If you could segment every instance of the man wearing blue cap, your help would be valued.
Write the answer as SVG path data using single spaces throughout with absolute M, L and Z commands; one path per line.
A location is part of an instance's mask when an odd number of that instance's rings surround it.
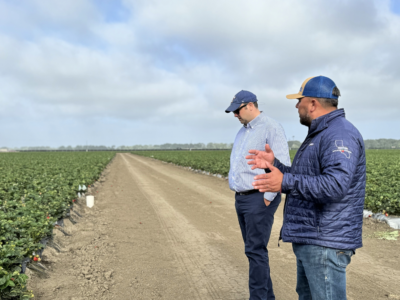
M 229 183 L 231 189 L 236 192 L 235 197 L 235 205 L 242 234 L 245 245 L 245 252 L 249 261 L 249 287 L 251 300 L 267 300 L 275 299 L 271 282 L 267 245 L 269 240 L 275 212 L 281 200 L 281 192 L 270 192 L 262 193 L 252 187 L 253 177 L 264 173 L 264 170 L 252 170 L 245 158 L 250 149 L 263 150 L 265 143 L 270 144 L 276 156 L 286 165 L 290 166 L 290 160 L 287 142 L 282 126 L 264 113 L 259 111 L 256 97 L 253 93 L 243 90 L 236 94 L 230 106 L 226 109 L 226 113 L 233 112 L 234 116 L 243 124 L 236 137 L 232 151 L 230 160 Z
M 313 299 L 323 300 L 328 299 L 338 300 L 346 299 L 346 268 L 357 248 L 362 247 L 362 229 L 366 179 L 366 162 L 363 138 L 357 129 L 347 120 L 343 109 L 337 109 L 340 92 L 332 80 L 323 76 L 308 78 L 302 85 L 298 94 L 287 95 L 287 99 L 298 99 L 297 107 L 301 123 L 309 128 L 308 135 L 296 154 L 291 167 L 284 165 L 267 144 L 264 151 L 252 150 L 246 158 L 251 159 L 248 163 L 255 168 L 268 169 L 269 173 L 255 176 L 254 188 L 264 192 L 281 191 L 287 195 L 284 211 L 284 222 L 281 232 L 281 237 L 284 242 L 291 242 L 297 261 L 297 291 L 300 300 Z

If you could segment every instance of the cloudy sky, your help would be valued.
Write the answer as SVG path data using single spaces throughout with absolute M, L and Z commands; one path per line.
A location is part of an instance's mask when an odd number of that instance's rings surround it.
M 123 145 L 202 142 L 232 142 L 241 124 L 231 115 L 224 112 L 235 94 L 242 89 L 251 91 L 257 95 L 261 109 L 283 125 L 288 139 L 304 140 L 307 130 L 299 122 L 294 100 L 287 100 L 284 95 L 297 92 L 304 79 L 311 76 L 324 75 L 333 79 L 341 90 L 339 106 L 345 108 L 347 118 L 358 127 L 365 139 L 386 138 L 400 139 L 400 0 L 343 0 L 333 1 L 311 0 L 187 0 L 28 0 L 0 0 L 0 146 L 16 147 L 27 146 L 51 146 L 92 144 L 101 145 Z

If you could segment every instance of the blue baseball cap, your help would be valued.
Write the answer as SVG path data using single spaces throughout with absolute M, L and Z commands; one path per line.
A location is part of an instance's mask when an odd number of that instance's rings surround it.
M 230 105 L 225 111 L 227 113 L 229 113 L 236 110 L 240 107 L 242 103 L 256 102 L 258 101 L 255 94 L 252 93 L 248 91 L 242 90 L 235 95 Z
M 291 94 L 286 96 L 287 99 L 297 99 L 305 97 L 327 98 L 334 99 L 338 99 L 338 95 L 334 95 L 332 92 L 336 85 L 330 78 L 323 76 L 312 77 L 308 78 L 304 81 L 297 94 Z

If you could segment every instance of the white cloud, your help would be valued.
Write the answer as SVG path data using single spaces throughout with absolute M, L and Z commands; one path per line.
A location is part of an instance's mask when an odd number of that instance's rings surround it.
M 232 116 L 223 113 L 235 93 L 242 89 L 252 90 L 257 95 L 264 110 L 284 125 L 300 139 L 305 129 L 292 125 L 298 122 L 294 103 L 285 99 L 286 94 L 296 92 L 305 78 L 316 75 L 327 75 L 337 83 L 343 95 L 340 102 L 354 121 L 362 125 L 364 120 L 397 120 L 400 110 L 397 99 L 399 93 L 400 17 L 390 12 L 390 1 L 377 1 L 345 0 L 333 2 L 309 1 L 225 1 L 193 0 L 184 4 L 180 1 L 123 1 L 130 16 L 126 21 L 106 22 L 102 11 L 91 1 L 48 1 L 12 2 L 0 0 L 0 99 L 2 120 L 12 120 L 20 132 L 34 122 L 37 127 L 37 141 L 30 133 L 31 144 L 41 144 L 55 134 L 54 128 L 59 128 L 59 135 L 71 142 L 78 136 L 63 125 L 73 123 L 76 131 L 81 125 L 88 133 L 113 128 L 125 127 L 123 133 L 104 134 L 97 138 L 104 144 L 119 142 L 123 144 L 178 142 L 191 140 L 199 142 L 230 142 L 239 125 Z M 378 138 L 384 129 L 390 131 L 393 138 L 400 138 L 397 131 L 391 128 L 379 128 L 378 122 L 376 131 L 369 130 L 363 135 L 367 138 Z M 25 144 L 23 134 L 16 140 L 11 130 L 2 137 L 11 146 Z M 129 126 L 138 131 L 134 140 L 126 135 Z

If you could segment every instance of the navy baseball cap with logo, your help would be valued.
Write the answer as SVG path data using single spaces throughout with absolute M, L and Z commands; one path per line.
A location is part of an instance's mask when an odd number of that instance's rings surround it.
M 287 99 L 299 99 L 305 97 L 327 98 L 334 99 L 338 99 L 338 95 L 333 94 L 333 91 L 336 85 L 330 78 L 323 76 L 312 77 L 308 78 L 304 81 L 297 94 L 291 94 L 286 96 Z
M 227 113 L 229 113 L 236 110 L 240 107 L 242 103 L 257 102 L 257 100 L 256 95 L 248 91 L 242 90 L 235 95 L 230 105 L 225 111 Z

